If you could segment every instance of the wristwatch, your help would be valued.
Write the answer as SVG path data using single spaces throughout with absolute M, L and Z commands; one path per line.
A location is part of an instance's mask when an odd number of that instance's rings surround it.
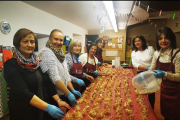
M 60 99 L 56 101 L 58 102 L 57 103 L 63 100 Z

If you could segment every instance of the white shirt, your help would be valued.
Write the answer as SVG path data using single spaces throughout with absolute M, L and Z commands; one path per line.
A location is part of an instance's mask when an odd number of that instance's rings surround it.
M 85 53 L 79 56 L 79 60 L 82 66 L 84 66 L 87 62 L 87 55 L 89 54 Z M 94 59 L 89 58 L 88 63 L 94 65 L 95 65 L 94 60 Z M 98 62 L 98 59 L 94 56 L 96 64 L 97 66 Z
M 171 62 L 171 54 L 172 48 L 169 48 L 163 53 L 161 48 L 160 50 L 155 52 L 153 58 L 152 63 L 150 69 L 151 70 L 155 70 L 156 68 L 156 62 L 158 58 L 158 56 L 160 56 L 159 61 L 163 63 L 167 63 Z M 171 80 L 172 81 L 180 82 L 180 51 L 179 54 L 178 52 L 173 60 L 173 63 L 175 68 L 173 69 L 175 69 L 175 73 L 171 73 L 167 71 L 165 71 L 166 73 L 164 77 L 167 79 Z M 173 57 L 175 53 L 175 52 L 180 49 L 178 48 L 177 48 L 173 50 Z
M 46 47 L 44 48 L 43 48 L 40 50 L 38 54 L 41 60 L 48 66 L 48 70 L 47 72 L 52 82 L 55 84 L 57 81 L 62 80 L 66 87 L 67 87 L 67 82 L 70 81 L 71 81 L 69 73 L 67 67 L 67 63 L 65 58 L 62 64 L 59 60 L 58 60 L 56 56 L 53 52 L 53 51 Z M 56 87 L 57 92 L 59 95 L 63 95 L 65 93 L 63 93 L 58 89 Z
M 152 46 L 148 46 L 147 49 L 146 49 L 143 51 L 139 51 L 139 50 L 135 52 L 134 50 L 131 55 L 132 59 L 132 63 L 135 68 L 138 68 L 140 64 L 141 65 L 150 67 L 152 60 L 154 52 L 154 48 Z

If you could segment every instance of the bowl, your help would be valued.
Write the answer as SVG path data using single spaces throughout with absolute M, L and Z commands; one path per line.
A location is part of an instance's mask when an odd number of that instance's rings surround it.
M 132 83 L 133 85 L 137 90 L 139 94 L 148 94 L 153 93 L 159 90 L 160 88 L 159 83 L 160 85 L 158 78 L 157 79 L 154 75 L 154 72 L 150 71 L 144 71 L 146 72 L 142 72 L 138 74 L 132 78 Z

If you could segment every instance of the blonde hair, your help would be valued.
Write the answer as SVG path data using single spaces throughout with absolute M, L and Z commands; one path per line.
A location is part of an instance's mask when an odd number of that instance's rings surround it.
M 69 52 L 72 52 L 73 51 L 73 47 L 78 43 L 80 44 L 81 48 L 82 48 L 81 42 L 77 40 L 72 40 L 69 45 Z M 81 50 L 80 51 L 81 53 Z

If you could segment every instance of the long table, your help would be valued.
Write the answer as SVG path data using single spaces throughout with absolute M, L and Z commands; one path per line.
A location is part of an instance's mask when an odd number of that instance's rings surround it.
M 157 120 L 157 119 L 151 106 L 148 100 L 147 95 L 139 95 L 138 93 L 133 86 L 131 80 L 134 75 L 134 73 L 132 69 L 125 69 L 121 67 L 118 69 L 113 68 L 109 65 L 106 65 L 99 68 L 99 74 L 94 83 L 91 83 L 89 87 L 87 87 L 86 91 L 82 94 L 82 98 L 78 100 L 78 104 L 66 113 L 65 117 L 61 120 Z

